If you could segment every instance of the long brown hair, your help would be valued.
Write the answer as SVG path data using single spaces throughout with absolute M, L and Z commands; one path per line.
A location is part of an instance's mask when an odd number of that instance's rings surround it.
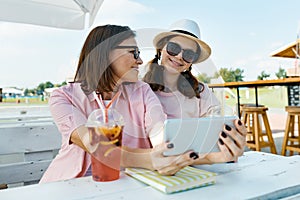
M 161 56 L 161 50 L 170 39 L 174 37 L 175 37 L 175 35 L 171 35 L 162 39 L 158 42 L 157 47 L 162 48 L 160 49 L 156 49 L 156 53 L 155 58 L 148 63 L 149 68 L 144 77 L 143 76 L 143 81 L 149 84 L 153 91 L 165 91 L 169 89 L 164 87 L 164 83 L 163 72 L 165 68 L 164 66 L 158 64 L 158 60 L 160 60 Z M 200 94 L 204 89 L 204 85 L 200 82 L 192 75 L 191 71 L 192 67 L 189 67 L 189 69 L 183 72 L 182 71 L 179 77 L 178 76 L 177 85 L 178 91 L 180 91 L 183 95 L 188 97 L 190 98 L 195 97 L 200 98 Z M 197 52 L 201 53 L 200 52 L 200 48 L 198 44 L 197 45 Z
M 85 94 L 89 94 L 95 91 L 98 93 L 108 92 L 113 91 L 113 89 L 116 84 L 116 82 L 113 77 L 113 72 L 110 66 L 109 54 L 112 50 L 122 42 L 128 38 L 135 37 L 135 33 L 128 26 L 108 25 L 100 26 L 93 29 L 89 34 L 83 46 L 81 51 L 77 68 L 74 80 L 74 82 L 78 82 L 81 83 L 81 87 Z

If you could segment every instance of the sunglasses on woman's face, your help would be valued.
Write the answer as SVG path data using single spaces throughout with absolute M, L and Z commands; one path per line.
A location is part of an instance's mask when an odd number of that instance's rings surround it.
M 133 54 L 135 60 L 136 59 L 137 60 L 140 56 L 140 52 L 137 46 L 118 46 L 114 48 L 119 49 L 135 49 L 133 50 L 128 51 Z
M 182 48 L 179 44 L 172 42 L 168 42 L 166 48 L 167 53 L 172 56 L 177 56 L 182 50 L 182 58 L 185 62 L 189 63 L 193 63 L 199 55 L 195 52 L 189 49 L 182 49 Z

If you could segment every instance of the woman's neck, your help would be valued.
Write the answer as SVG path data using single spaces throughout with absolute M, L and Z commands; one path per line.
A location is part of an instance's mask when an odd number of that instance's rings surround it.
M 114 86 L 113 87 L 113 91 L 106 92 L 102 92 L 101 95 L 103 100 L 110 100 L 116 95 L 119 90 L 119 88 L 121 84 L 120 83 L 122 82 L 118 83 Z
M 170 73 L 166 70 L 164 70 L 164 85 L 167 90 L 176 91 L 177 89 L 177 84 L 178 78 L 180 74 L 181 73 Z
M 113 92 L 103 92 L 101 95 L 103 100 L 111 100 L 113 96 Z

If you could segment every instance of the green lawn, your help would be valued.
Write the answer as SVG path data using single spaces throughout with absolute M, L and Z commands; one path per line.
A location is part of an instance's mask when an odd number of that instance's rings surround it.
M 5 106 L 19 106 L 42 105 L 47 105 L 48 103 L 47 99 L 43 99 L 39 97 L 35 97 L 37 98 L 28 98 L 27 100 L 24 98 L 3 98 L 1 103 L 0 101 L 0 107 Z
M 284 106 L 288 105 L 287 90 L 288 89 L 284 86 L 280 87 L 264 87 L 258 88 L 258 100 L 259 104 L 261 104 L 274 108 L 284 108 Z M 29 98 L 27 104 L 24 98 L 20 99 L 20 101 L 18 104 L 18 100 L 14 98 L 9 98 L 5 99 L 4 98 L 2 103 L 0 103 L 0 106 L 22 106 L 27 105 L 25 106 L 36 105 L 44 105 L 48 104 L 48 103 L 47 99 L 41 100 L 43 99 L 36 97 L 38 98 Z M 240 103 L 255 103 L 255 92 L 254 88 L 241 88 L 240 91 Z M 231 94 L 227 92 L 225 92 L 225 96 L 227 96 L 227 98 L 225 98 L 225 104 L 231 106 L 235 106 L 237 102 L 237 99 L 233 96 L 229 95 Z M 232 93 L 236 96 L 236 89 L 231 89 Z
M 286 86 L 281 86 L 283 87 L 264 87 L 258 88 L 258 103 L 261 104 L 274 108 L 283 108 L 288 105 L 288 101 L 287 90 Z M 246 103 L 255 103 L 255 89 L 253 88 L 241 88 L 240 91 L 240 102 L 241 104 Z M 226 105 L 232 106 L 236 105 L 237 101 L 237 99 L 233 97 L 227 92 L 225 92 L 225 96 L 227 96 L 227 98 L 225 98 Z M 232 89 L 233 94 L 236 95 L 236 89 Z

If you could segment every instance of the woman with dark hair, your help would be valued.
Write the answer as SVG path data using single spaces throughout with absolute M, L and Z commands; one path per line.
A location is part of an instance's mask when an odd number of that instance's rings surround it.
M 149 62 L 149 68 L 143 79 L 144 81 L 148 83 L 159 99 L 168 118 L 198 118 L 209 114 L 215 107 L 220 107 L 220 103 L 214 95 L 209 89 L 208 86 L 198 81 L 191 73 L 192 64 L 203 62 L 210 56 L 211 50 L 209 46 L 200 39 L 200 30 L 197 23 L 191 20 L 185 19 L 176 22 L 171 26 L 170 31 L 160 33 L 156 35 L 153 41 L 156 51 L 155 58 Z M 243 154 L 245 143 L 246 129 L 240 120 L 234 121 L 235 128 L 225 125 L 219 139 L 219 145 L 221 152 L 216 152 L 205 155 L 204 159 L 197 159 L 194 164 L 224 162 L 237 160 L 237 157 Z
M 147 84 L 138 80 L 139 65 L 143 63 L 139 55 L 140 53 L 135 38 L 135 34 L 128 26 L 107 25 L 94 28 L 87 37 L 80 54 L 78 65 L 75 77 L 73 82 L 54 91 L 53 92 L 49 101 L 51 114 L 58 128 L 62 135 L 62 145 L 58 154 L 54 159 L 40 181 L 45 182 L 61 180 L 91 175 L 91 146 L 89 141 L 88 130 L 85 126 L 88 117 L 95 109 L 99 109 L 98 98 L 104 101 L 110 101 L 109 105 L 119 112 L 123 116 L 125 123 L 122 138 L 122 154 L 121 165 L 124 167 L 140 167 L 155 170 L 162 174 L 173 174 L 182 168 L 192 163 L 193 159 L 197 159 L 197 155 L 191 151 L 178 156 L 165 157 L 161 154 L 174 146 L 171 144 L 160 144 L 153 148 L 157 136 L 161 134 L 161 130 L 165 117 L 160 103 L 156 96 Z

